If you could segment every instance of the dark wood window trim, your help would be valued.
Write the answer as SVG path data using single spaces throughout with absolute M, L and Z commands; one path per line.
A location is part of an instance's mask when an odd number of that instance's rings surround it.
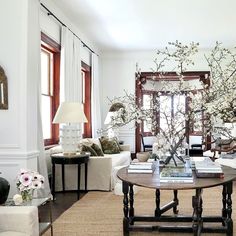
M 136 94 L 136 104 L 141 107 L 142 101 L 143 103 L 142 98 L 143 93 L 148 93 L 149 91 L 144 90 L 142 85 L 146 83 L 148 79 L 149 80 L 160 80 L 159 78 L 160 74 L 159 73 L 147 72 L 141 72 L 138 79 L 136 79 L 136 86 L 135 84 L 136 90 L 135 88 Z M 190 71 L 184 73 L 184 80 L 191 80 L 195 79 L 204 80 L 205 78 L 205 74 L 210 75 L 210 71 Z M 136 144 L 136 152 L 139 152 L 141 149 L 141 137 L 140 135 L 143 130 L 143 128 L 142 124 L 136 124 L 135 136 Z M 178 75 L 174 72 L 167 72 L 164 77 L 164 79 L 162 75 L 162 80 L 165 79 L 171 81 L 178 81 Z M 149 132 L 145 133 L 144 132 L 144 136 L 148 136 L 153 135 Z M 209 84 L 209 83 L 208 79 L 203 83 Z M 187 101 L 186 104 L 186 109 L 188 109 L 187 105 Z M 190 129 L 188 129 L 187 132 L 190 132 Z M 189 127 L 189 125 L 186 126 Z
M 61 47 L 60 44 L 59 44 L 44 33 L 42 31 L 41 33 L 41 44 L 47 46 L 47 48 L 48 48 L 53 51 L 55 52 L 59 52 L 61 51 Z
M 53 97 L 51 101 L 52 102 L 51 107 L 52 108 L 50 116 L 52 121 L 55 115 L 60 102 L 60 54 L 60 50 L 61 48 L 59 44 L 45 34 L 46 33 L 41 32 L 41 47 L 46 50 L 50 51 L 53 55 L 54 59 L 53 68 L 54 73 L 53 74 Z M 52 134 L 51 132 L 52 138 L 50 139 L 45 139 L 44 141 L 44 145 L 47 146 L 51 145 L 56 144 L 59 142 L 59 125 L 57 124 L 52 124 L 51 122 L 51 126 Z
M 85 88 L 84 94 L 85 92 L 84 97 L 85 101 L 83 101 L 84 103 L 84 112 L 87 118 L 88 122 L 86 123 L 84 123 L 84 135 L 83 133 L 84 138 L 87 138 L 92 137 L 92 128 L 91 105 L 91 67 L 82 61 L 81 64 L 81 69 L 85 74 L 85 84 L 84 88 Z

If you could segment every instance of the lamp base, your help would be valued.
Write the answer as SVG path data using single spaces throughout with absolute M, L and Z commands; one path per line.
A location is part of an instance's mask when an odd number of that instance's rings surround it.
M 75 155 L 77 150 L 78 150 L 78 146 L 81 134 L 80 130 L 77 126 L 73 125 L 65 125 L 59 130 L 61 131 L 60 140 L 60 144 L 63 150 L 63 154 L 66 156 L 71 156 Z

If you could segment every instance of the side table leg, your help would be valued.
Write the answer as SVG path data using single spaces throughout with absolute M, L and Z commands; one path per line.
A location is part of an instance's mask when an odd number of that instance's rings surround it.
M 50 213 L 49 211 L 50 222 L 51 234 L 51 236 L 53 236 L 53 227 L 52 214 L 52 206 L 51 199 L 49 205 L 50 203 L 50 211 L 49 209 Z
M 227 201 L 226 199 L 227 205 L 227 217 L 226 221 L 227 231 L 227 236 L 233 236 L 233 222 L 231 217 L 232 213 L 232 200 L 231 195 L 233 191 L 233 187 L 232 182 L 229 182 L 227 185 Z
M 160 207 L 160 190 L 158 189 L 157 188 L 155 193 L 156 197 L 156 204 L 155 215 L 156 217 L 160 217 L 161 216 Z
M 52 163 L 52 190 L 53 202 L 55 199 L 55 163 Z
M 80 178 L 81 166 L 82 165 L 78 164 L 78 178 L 77 182 L 78 180 L 77 194 L 77 198 L 79 201 L 80 197 Z
M 85 191 L 87 194 L 87 177 L 88 169 L 88 165 L 89 164 L 85 163 Z
M 61 165 L 62 171 L 62 184 L 63 192 L 65 192 L 65 171 L 64 164 Z
M 123 235 L 125 236 L 129 236 L 129 220 L 128 213 L 129 209 L 128 204 L 129 200 L 128 202 L 128 195 L 129 187 L 128 183 L 127 183 L 123 181 L 122 182 L 122 190 L 124 195 L 123 202 L 123 211 L 124 215 L 123 220 Z

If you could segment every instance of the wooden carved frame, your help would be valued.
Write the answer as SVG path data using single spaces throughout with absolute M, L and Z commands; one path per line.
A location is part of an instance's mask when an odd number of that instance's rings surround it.
M 4 70 L 0 65 L 0 109 L 8 109 L 8 87 L 7 78 L 5 74 Z

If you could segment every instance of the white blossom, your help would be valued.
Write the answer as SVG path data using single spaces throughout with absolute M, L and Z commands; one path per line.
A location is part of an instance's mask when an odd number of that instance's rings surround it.
M 151 98 L 151 109 L 146 109 L 142 106 L 137 104 L 137 100 L 135 95 L 126 93 L 123 97 L 115 97 L 110 103 L 120 102 L 124 104 L 125 108 L 119 114 L 123 122 L 118 119 L 114 120 L 113 126 L 121 126 L 129 123 L 134 120 L 139 124 L 144 120 L 148 122 L 154 132 L 157 136 L 158 144 L 161 148 L 168 147 L 174 153 L 177 147 L 185 140 L 186 133 L 185 128 L 186 121 L 191 121 L 195 119 L 197 112 L 203 112 L 207 119 L 203 122 L 204 130 L 204 135 L 211 133 L 221 134 L 226 135 L 230 135 L 230 130 L 223 126 L 225 121 L 231 122 L 235 121 L 236 109 L 236 54 L 225 48 L 223 48 L 221 44 L 217 42 L 215 46 L 212 50 L 209 56 L 204 56 L 209 67 L 210 74 L 209 78 L 205 78 L 205 83 L 202 82 L 202 90 L 197 90 L 193 93 L 189 82 L 184 81 L 183 73 L 188 70 L 189 66 L 195 64 L 191 57 L 198 52 L 199 44 L 193 42 L 188 45 L 183 45 L 181 42 L 177 41 L 169 44 L 170 47 L 174 47 L 175 50 L 171 50 L 167 47 L 163 50 L 157 50 L 157 57 L 154 61 L 157 68 L 152 70 L 159 73 L 160 85 L 160 90 L 157 94 L 157 98 L 161 96 L 163 92 L 170 95 L 178 96 L 184 93 L 190 98 L 189 108 L 187 112 L 184 107 L 179 103 L 174 114 L 174 119 L 170 119 L 171 114 L 168 108 L 163 106 L 160 112 L 160 100 Z M 179 77 L 178 85 L 174 87 L 171 81 L 164 80 L 165 72 L 165 68 L 171 61 L 174 66 L 173 71 L 175 71 Z M 159 127 L 159 123 L 155 120 L 155 113 L 160 113 L 160 117 L 166 121 L 166 127 Z M 136 79 L 141 79 L 138 75 Z M 137 74 L 140 75 L 140 69 Z

